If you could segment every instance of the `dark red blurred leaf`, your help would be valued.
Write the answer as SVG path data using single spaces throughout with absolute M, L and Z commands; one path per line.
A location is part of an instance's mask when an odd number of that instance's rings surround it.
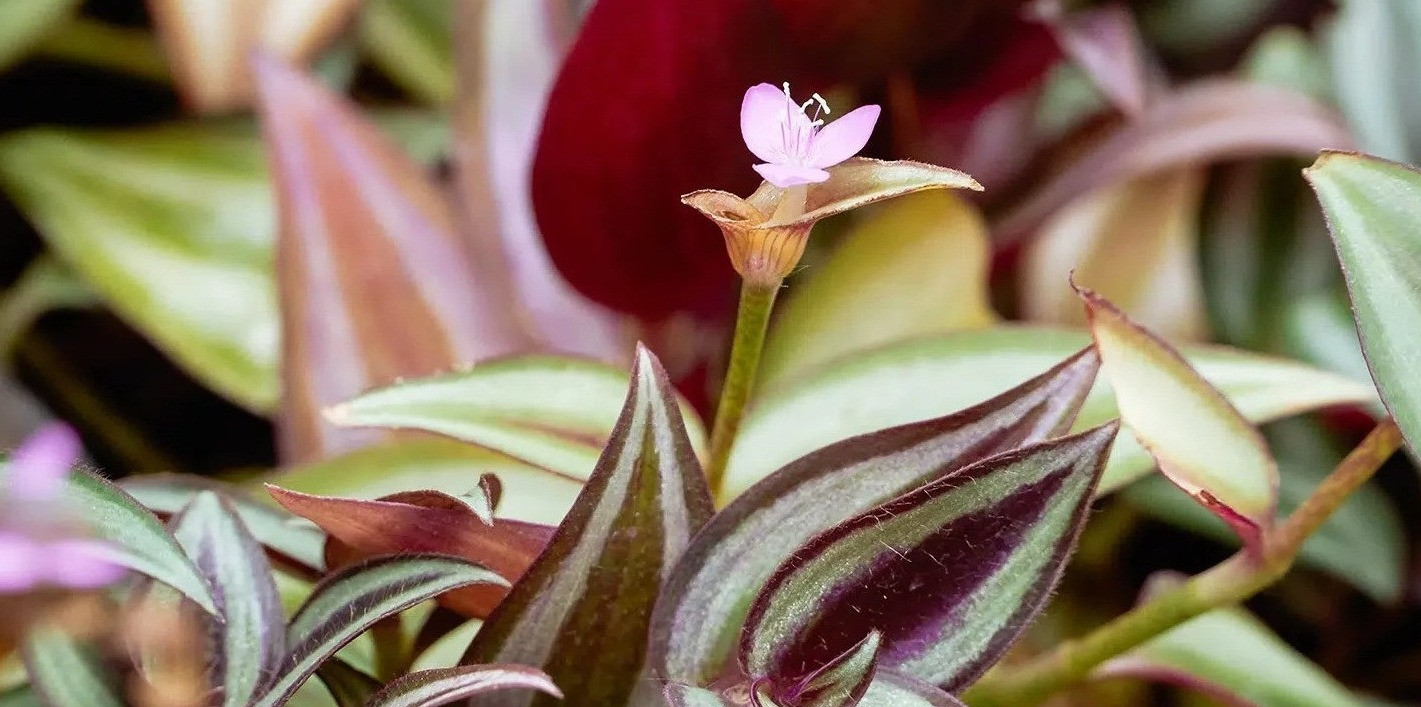
M 373 501 L 308 495 L 268 485 L 267 490 L 284 508 L 317 524 L 332 537 L 326 548 L 328 567 L 335 568 L 378 555 L 412 553 L 435 553 L 458 556 L 480 564 L 512 582 L 520 578 L 546 545 L 553 531 L 551 527 L 499 519 L 490 526 L 462 501 L 435 491 L 417 491 L 398 494 Z M 484 618 L 508 592 L 508 587 L 482 585 L 449 592 L 440 602 L 459 613 Z
M 525 347 L 526 341 L 508 310 L 489 295 L 478 266 L 455 235 L 448 205 L 417 165 L 342 100 L 292 68 L 268 56 L 254 59 L 264 130 L 278 194 L 281 217 L 277 261 L 283 319 L 283 378 L 285 386 L 279 438 L 284 461 L 308 461 L 368 443 L 378 432 L 331 428 L 320 418 L 320 411 L 370 388 L 407 376 L 425 375 Z
M 784 41 L 775 35 L 770 9 L 763 0 L 599 0 L 588 14 L 550 96 L 532 174 L 532 193 L 538 224 L 555 265 L 575 288 L 597 303 L 653 320 L 684 310 L 719 308 L 730 296 L 734 276 L 715 230 L 679 202 L 680 195 L 708 187 L 748 194 L 759 181 L 739 133 L 738 113 L 743 92 L 754 83 L 790 79 L 778 55 Z

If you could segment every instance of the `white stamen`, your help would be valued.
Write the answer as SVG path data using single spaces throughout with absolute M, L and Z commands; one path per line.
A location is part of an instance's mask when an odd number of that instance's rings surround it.
M 818 103 L 824 114 L 831 114 L 830 108 L 827 102 L 821 95 L 817 93 L 812 94 L 811 100 L 812 100 Z

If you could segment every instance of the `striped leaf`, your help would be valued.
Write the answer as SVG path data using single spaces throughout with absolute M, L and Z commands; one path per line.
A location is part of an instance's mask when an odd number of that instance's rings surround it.
M 846 357 L 759 395 L 735 441 L 726 475 L 727 501 L 780 467 L 808 453 L 851 436 L 943 416 L 1002 393 L 1092 342 L 1086 332 L 1036 327 L 1010 326 L 917 339 Z M 1218 346 L 1189 346 L 1182 350 L 1191 364 L 1253 423 L 1266 422 L 1329 406 L 1374 403 L 1376 398 L 1370 382 L 1342 376 L 1289 360 Z M 1153 471 L 1155 461 L 1129 434 L 1118 439 L 1100 489 L 1102 494 L 1119 488 Z M 1102 379 L 1088 397 L 1075 424 L 1078 431 L 1120 417 L 1110 386 Z
M 122 707 L 124 702 L 119 695 L 115 679 L 92 652 L 63 630 L 53 626 L 37 626 L 29 632 L 23 648 L 23 659 L 32 687 L 42 703 L 48 707 Z
M 1090 290 L 1076 286 L 1089 316 L 1091 332 L 1103 362 L 1103 368 L 1115 391 L 1121 418 L 1137 439 L 1158 461 L 1162 474 L 1224 520 L 1249 544 L 1257 542 L 1260 530 L 1271 526 L 1276 506 L 1279 486 L 1277 467 L 1260 433 L 1239 411 L 1171 346 L 1136 324 L 1111 303 Z
M 332 545 L 327 545 L 326 556 L 334 568 L 337 558 L 345 563 L 378 555 L 409 553 L 431 553 L 458 556 L 487 568 L 512 583 L 519 579 L 546 546 L 552 528 L 502 519 L 486 524 L 463 502 L 451 496 L 433 491 L 406 492 L 376 500 L 364 500 L 306 495 L 268 485 L 268 491 L 284 508 L 315 523 L 330 535 Z M 445 606 L 469 616 L 483 618 L 508 594 L 508 585 L 485 585 L 452 591 L 440 599 Z
M 538 355 L 514 357 L 486 362 L 463 371 L 404 382 L 366 393 L 332 408 L 327 416 L 340 425 L 424 430 L 438 433 L 498 451 L 564 476 L 580 480 L 587 478 L 619 415 L 629 385 L 626 373 L 611 366 L 576 358 Z M 699 419 L 688 406 L 682 405 L 681 413 L 694 449 L 699 450 L 706 435 Z
M 775 690 L 771 684 L 775 701 L 802 707 L 852 707 L 860 702 L 873 679 L 882 642 L 882 634 L 874 629 L 863 639 L 826 665 L 801 679 L 788 684 L 788 690 Z
M 215 664 L 212 671 L 213 686 L 221 688 L 223 707 L 242 707 L 274 677 L 285 652 L 285 619 L 271 569 L 262 547 L 245 526 L 231 503 L 211 491 L 202 491 L 169 523 L 172 534 L 208 582 L 218 611 L 217 620 L 207 622 Z
M 377 559 L 345 569 L 329 577 L 317 587 L 289 624 L 287 634 L 288 651 L 273 686 L 252 703 L 252 707 L 276 707 L 284 703 L 330 657 L 380 620 L 452 589 L 479 583 L 505 583 L 495 573 L 458 558 L 435 555 L 405 555 Z
M 512 689 L 526 689 L 537 690 L 555 698 L 561 698 L 562 694 L 550 678 L 539 670 L 523 666 L 494 664 L 490 665 L 471 665 L 442 669 L 429 670 L 408 674 L 392 682 L 369 701 L 364 707 L 436 707 L 492 691 Z
M 868 630 L 884 634 L 878 663 L 954 691 L 965 686 L 996 662 L 1047 600 L 1074 545 L 1118 426 L 1111 423 L 1081 434 L 1003 453 L 941 478 L 838 525 L 814 538 L 779 568 L 756 597 L 740 639 L 740 662 L 751 679 L 783 680 L 818 669 L 854 646 Z
M 934 686 L 892 670 L 879 669 L 862 700 L 858 703 L 858 707 L 966 707 L 965 704 L 952 695 Z
M 95 536 L 107 542 L 114 551 L 111 560 L 176 589 L 208 613 L 216 614 L 216 608 L 206 582 L 193 564 L 157 518 L 130 495 L 109 481 L 89 472 L 75 471 L 70 477 L 65 494 L 76 516 L 82 519 Z M 0 470 L 0 484 L 9 468 Z
M 465 658 L 464 663 L 511 663 L 541 667 L 566 695 L 568 704 L 613 705 L 626 703 L 642 672 L 651 610 L 662 582 L 690 539 L 713 513 L 709 491 L 686 434 L 673 388 L 657 360 L 646 348 L 639 346 L 632 372 L 632 387 L 609 441 L 581 495 L 544 552 L 482 628 Z M 557 703 L 552 697 L 501 693 L 480 699 L 479 704 L 514 705 Z
M 457 236 L 448 204 L 417 163 L 340 98 L 287 64 L 267 56 L 254 62 L 264 131 L 278 200 L 277 276 L 282 318 L 283 411 L 279 418 L 282 457 L 288 461 L 308 461 L 368 444 L 380 434 L 334 428 L 322 418 L 322 410 L 378 385 L 387 385 L 402 377 L 426 375 L 525 347 L 526 340 L 486 273 L 498 263 L 477 263 Z
M 783 467 L 743 493 L 712 520 L 687 551 L 657 603 L 651 638 L 652 663 L 664 678 L 694 685 L 709 684 L 727 662 L 755 593 L 785 560 L 813 536 L 903 493 L 997 453 L 1063 433 L 1069 428 L 1095 379 L 1099 359 L 1087 348 L 1042 374 L 986 402 L 951 415 L 853 437 L 825 447 Z
M 1421 232 L 1421 170 L 1367 155 L 1325 152 L 1304 173 L 1323 207 L 1351 297 L 1354 317 L 1369 368 L 1387 407 L 1403 433 L 1413 454 L 1421 452 L 1421 378 L 1416 375 L 1421 359 Z M 1403 3 L 1391 3 L 1399 13 Z M 1415 77 L 1408 69 L 1408 80 Z
M 325 539 L 320 530 L 301 522 L 295 515 L 256 501 L 240 487 L 206 478 L 182 474 L 149 474 L 124 479 L 117 484 L 150 510 L 162 514 L 174 514 L 182 510 L 199 494 L 205 492 L 219 493 L 232 507 L 242 523 L 259 542 L 273 550 L 308 567 L 319 570 L 324 568 L 322 553 Z

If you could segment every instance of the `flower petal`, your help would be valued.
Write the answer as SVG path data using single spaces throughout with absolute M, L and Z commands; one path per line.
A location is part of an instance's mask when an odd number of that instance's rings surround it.
M 44 559 L 46 580 L 54 585 L 73 588 L 98 588 L 109 584 L 121 578 L 126 570 L 109 560 L 112 551 L 108 545 L 100 541 L 76 538 L 53 541 L 46 545 Z
M 756 157 L 770 163 L 784 163 L 788 157 L 784 145 L 784 127 L 790 100 L 782 90 L 768 83 L 760 83 L 747 90 L 743 99 L 740 116 L 741 133 L 747 147 Z
M 852 157 L 864 148 L 871 136 L 881 111 L 880 107 L 875 104 L 861 107 L 826 125 L 811 138 L 807 162 L 811 166 L 822 169 L 838 164 Z
M 766 180 L 779 187 L 786 188 L 798 185 L 823 182 L 829 179 L 830 175 L 827 171 L 813 167 L 767 163 L 754 165 L 754 169 Z
M 62 423 L 51 423 L 41 428 L 30 436 L 11 456 L 11 465 L 8 492 L 16 501 L 45 501 L 55 498 L 61 493 L 64 482 L 72 465 L 77 461 L 81 453 L 81 445 L 78 436 L 69 426 Z
M 28 590 L 37 584 L 36 564 L 38 559 L 35 544 L 30 538 L 15 532 L 0 532 L 0 593 L 18 592 Z

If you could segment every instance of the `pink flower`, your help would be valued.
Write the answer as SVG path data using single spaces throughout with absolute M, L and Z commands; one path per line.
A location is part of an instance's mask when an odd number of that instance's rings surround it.
M 790 94 L 788 82 L 780 89 L 765 82 L 747 89 L 741 108 L 741 132 L 746 145 L 755 156 L 766 162 L 753 167 L 764 179 L 781 188 L 826 181 L 830 176 L 827 169 L 852 157 L 865 147 L 880 114 L 880 107 L 876 105 L 863 106 L 826 125 L 820 116 L 830 112 L 827 102 L 817 94 L 802 104 L 795 103 Z M 811 105 L 815 106 L 814 116 L 805 113 Z
M 123 568 L 110 560 L 112 550 L 105 543 L 75 536 L 68 528 L 62 506 L 64 483 L 82 451 L 78 436 L 66 425 L 56 422 L 36 432 L 11 454 L 6 482 L 0 489 L 0 516 L 11 522 L 0 528 L 0 593 L 23 592 L 46 586 L 56 586 L 80 589 L 96 588 L 109 584 L 123 575 Z

